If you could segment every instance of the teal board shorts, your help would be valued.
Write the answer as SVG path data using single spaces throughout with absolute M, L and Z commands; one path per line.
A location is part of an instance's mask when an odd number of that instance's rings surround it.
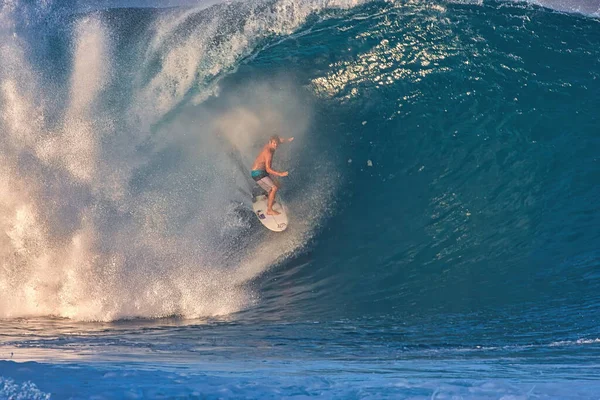
M 276 186 L 273 181 L 265 170 L 251 170 L 251 177 L 256 181 L 258 185 L 268 193 Z

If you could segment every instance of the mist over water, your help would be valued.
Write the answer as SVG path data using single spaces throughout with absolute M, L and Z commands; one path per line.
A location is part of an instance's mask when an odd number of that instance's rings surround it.
M 0 247 L 2 263 L 0 313 L 2 317 L 49 315 L 85 320 L 110 320 L 134 317 L 154 318 L 175 315 L 193 317 L 229 314 L 252 305 L 257 295 L 244 284 L 307 242 L 325 207 L 317 202 L 308 207 L 290 202 L 301 218 L 286 236 L 273 237 L 257 228 L 249 206 L 248 168 L 261 145 L 274 132 L 296 137 L 296 144 L 301 147 L 310 119 L 310 105 L 296 94 L 284 77 L 273 82 L 249 82 L 239 87 L 240 93 L 219 100 L 231 106 L 208 109 L 200 104 L 216 91 L 215 80 L 249 52 L 262 36 L 292 31 L 318 4 L 287 3 L 224 5 L 207 10 L 183 9 L 128 18 L 127 11 L 85 14 L 54 19 L 68 24 L 63 27 L 37 25 L 44 33 L 30 32 L 21 15 L 49 12 L 37 20 L 53 21 L 52 4 L 29 5 L 13 2 L 1 7 L 2 35 L 0 77 L 0 128 L 3 133 L 0 145 Z M 305 195 L 318 199 L 330 196 L 335 185 L 324 175 L 304 188 Z M 282 149 L 277 156 L 282 169 L 297 162 L 290 149 Z M 141 31 L 133 33 L 137 41 L 128 42 L 123 19 Z M 40 63 L 37 55 L 63 51 Z
M 542 6 L 561 11 L 574 12 L 589 15 L 600 16 L 600 3 L 596 0 L 580 0 L 576 1 L 562 0 L 540 0 L 536 1 L 533 1 L 534 4 L 538 4 Z

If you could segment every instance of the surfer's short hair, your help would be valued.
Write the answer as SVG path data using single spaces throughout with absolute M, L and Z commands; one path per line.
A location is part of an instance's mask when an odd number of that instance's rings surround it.
M 278 143 L 279 145 L 282 142 L 280 137 L 278 136 L 280 135 L 275 134 L 270 137 L 269 141 L 274 141 Z

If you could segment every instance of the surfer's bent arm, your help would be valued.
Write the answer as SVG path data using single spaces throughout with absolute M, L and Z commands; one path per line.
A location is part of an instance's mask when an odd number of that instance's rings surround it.
M 288 172 L 280 172 L 276 171 L 271 168 L 272 155 L 269 152 L 266 157 L 265 164 L 265 168 L 267 173 L 281 177 L 284 177 L 288 175 Z

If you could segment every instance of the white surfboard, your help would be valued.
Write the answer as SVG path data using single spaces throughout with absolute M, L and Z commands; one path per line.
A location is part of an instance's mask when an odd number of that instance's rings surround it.
M 253 203 L 253 209 L 260 222 L 271 231 L 280 232 L 285 230 L 288 225 L 288 219 L 285 208 L 280 202 L 276 201 L 273 206 L 273 210 L 278 211 L 281 215 L 266 215 L 268 198 L 264 195 L 259 195 L 254 198 Z

